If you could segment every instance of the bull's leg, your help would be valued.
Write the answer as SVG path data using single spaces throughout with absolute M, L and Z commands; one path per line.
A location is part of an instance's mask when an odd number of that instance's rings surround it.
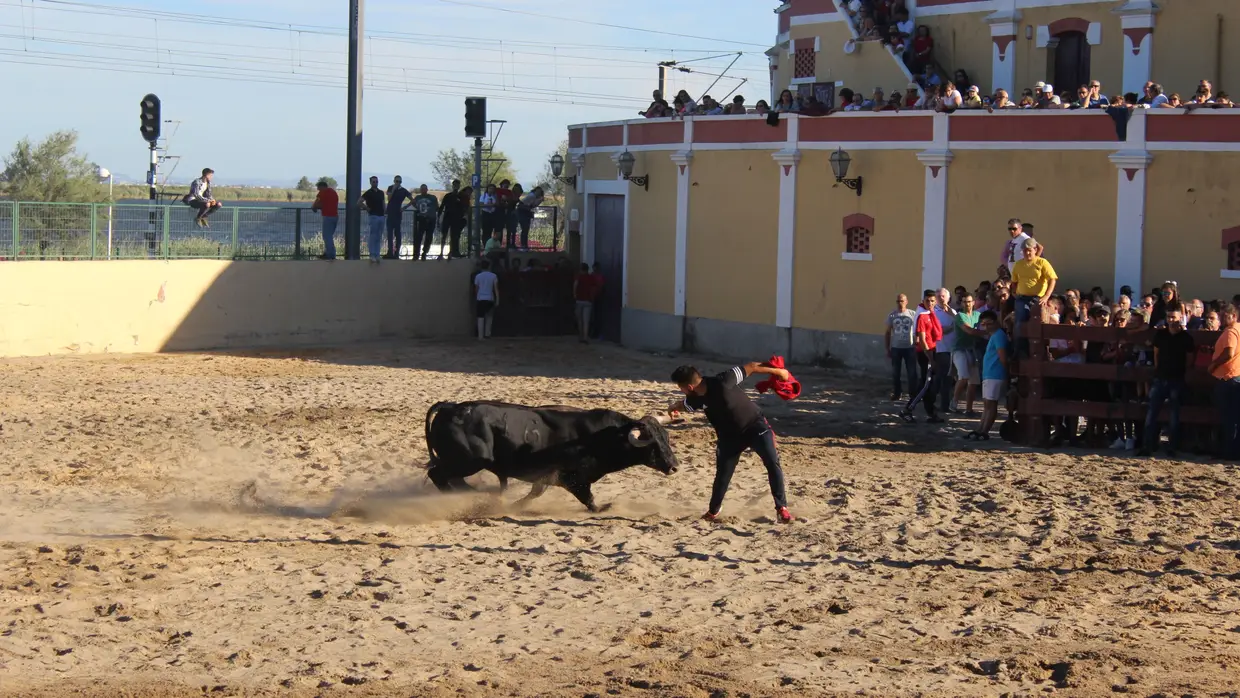
M 571 493 L 593 513 L 604 511 L 610 508 L 610 504 L 600 507 L 596 505 L 593 496 L 590 483 L 572 483 L 564 486 Z
M 532 489 L 527 495 L 516 502 L 516 506 L 522 506 L 544 494 L 548 487 L 547 483 L 542 481 L 534 482 Z
M 463 479 L 478 472 L 482 468 L 463 467 L 452 465 L 441 464 L 431 467 L 428 471 L 428 477 L 441 492 L 460 491 L 475 491 L 475 487 L 471 486 Z

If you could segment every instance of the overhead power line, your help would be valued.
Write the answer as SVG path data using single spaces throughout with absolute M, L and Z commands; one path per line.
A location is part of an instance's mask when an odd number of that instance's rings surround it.
M 490 11 L 501 12 L 602 27 L 676 37 L 738 45 L 759 46 L 769 49 L 769 44 L 720 39 L 716 37 L 706 37 L 627 26 L 539 13 L 457 0 L 438 0 L 442 3 L 484 9 Z

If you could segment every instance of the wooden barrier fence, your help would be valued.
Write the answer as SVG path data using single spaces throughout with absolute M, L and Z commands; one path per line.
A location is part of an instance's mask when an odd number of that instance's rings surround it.
M 1153 366 L 1126 366 L 1121 363 L 1071 363 L 1055 361 L 1049 355 L 1048 340 L 1062 340 L 1137 345 L 1146 345 L 1157 331 L 1143 325 L 1140 329 L 1086 327 L 1067 325 L 1043 324 L 1036 315 L 1021 327 L 1022 336 L 1029 340 L 1029 357 L 1016 362 L 1014 373 L 1017 377 L 1016 417 L 1019 425 L 1018 441 L 1029 445 L 1047 446 L 1050 436 L 1048 417 L 1074 417 L 1145 421 L 1149 404 L 1126 401 L 1101 401 L 1065 398 L 1048 395 L 1047 380 L 1104 381 L 1108 383 L 1133 384 L 1154 381 Z M 1218 411 L 1211 405 L 1183 404 L 1180 411 L 1181 424 L 1218 425 Z M 1185 381 L 1190 389 L 1210 390 L 1214 382 L 1204 367 L 1197 365 L 1197 354 L 1193 354 Z M 1199 350 L 1204 345 L 1212 348 L 1219 337 L 1220 331 L 1189 331 Z M 1167 422 L 1171 410 L 1165 405 L 1160 414 L 1160 422 Z

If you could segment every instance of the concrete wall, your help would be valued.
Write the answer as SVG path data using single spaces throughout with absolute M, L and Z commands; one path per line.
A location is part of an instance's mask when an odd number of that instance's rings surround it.
M 921 276 L 925 169 L 912 151 L 855 151 L 848 175 L 863 177 L 862 197 L 834 181 L 828 159 L 829 151 L 804 151 L 798 170 L 794 267 L 793 327 L 861 333 L 881 332 L 897 292 L 920 293 L 915 287 Z M 875 219 L 871 247 L 872 261 L 845 260 L 846 240 L 844 232 L 844 217 L 859 212 Z
M 630 189 L 628 262 L 627 267 L 629 296 L 628 303 L 630 307 L 663 313 L 674 313 L 675 295 L 675 250 L 677 189 L 675 185 L 678 169 L 665 151 L 645 151 L 636 153 L 635 173 L 648 175 L 652 184 L 648 191 L 636 186 Z
M 914 22 L 930 27 L 934 45 L 933 56 L 948 73 L 950 79 L 956 70 L 963 69 L 969 76 L 973 84 L 979 86 L 984 93 L 993 92 L 993 46 L 989 25 L 985 22 L 988 12 L 916 17 Z M 1021 85 L 1011 86 L 1001 86 L 1018 95 Z M 958 86 L 963 93 L 969 86 Z
M 993 279 L 1008 235 L 1005 223 L 1013 216 L 1035 224 L 1034 236 L 1047 247 L 1045 254 L 1060 276 L 1060 288 L 1101 286 L 1109 289 L 1114 275 L 1116 222 L 1117 170 L 1104 152 L 1076 151 L 1052 152 L 1016 152 L 996 151 L 958 151 L 948 173 L 947 229 L 944 278 L 950 288 L 959 283 L 972 291 L 981 279 Z M 910 299 L 922 290 L 911 289 Z
M 1213 83 L 1215 92 L 1225 91 L 1234 96 L 1240 91 L 1240 48 L 1235 39 L 1240 22 L 1240 4 L 1233 0 L 1181 0 L 1177 2 L 1161 2 L 1162 11 L 1156 16 L 1156 25 L 1153 37 L 1153 80 L 1162 84 L 1168 93 L 1178 92 L 1185 101 L 1190 100 L 1200 80 L 1209 78 Z M 1219 28 L 1220 21 L 1224 32 L 1220 43 Z
M 876 86 L 882 87 L 886 93 L 897 88 L 903 91 L 909 82 L 897 62 L 878 41 L 858 42 L 856 51 L 851 54 L 844 53 L 844 44 L 853 37 L 844 21 L 817 24 L 792 27 L 791 34 L 792 39 L 820 37 L 820 50 L 817 55 L 816 70 L 817 82 L 845 81 L 847 86 L 868 96 Z M 792 57 L 780 62 L 780 75 L 783 81 L 778 87 L 787 88 L 792 76 Z
M 134 261 L 28 262 L 5 263 L 0 278 L 0 357 L 82 353 L 127 353 L 340 343 L 372 340 L 386 337 L 469 336 L 471 328 L 469 289 L 472 266 L 469 262 L 389 263 L 374 266 L 359 262 L 238 262 L 195 260 L 163 262 L 138 260 Z
M 775 324 L 776 272 L 779 184 L 779 167 L 768 151 L 703 151 L 695 157 L 692 168 L 691 200 L 702 201 L 702 205 L 691 204 L 687 242 L 689 263 L 686 278 L 686 312 L 689 316 L 733 320 L 748 323 Z M 675 179 L 662 185 L 675 188 Z
M 1147 290 L 1168 280 L 1177 280 L 1189 295 L 1202 298 L 1229 298 L 1238 291 L 1236 280 L 1220 278 L 1219 270 L 1227 269 L 1227 250 L 1221 246 L 1222 230 L 1240 225 L 1240 207 L 1229 187 L 1235 171 L 1235 155 L 1226 153 L 1166 153 L 1157 154 L 1147 173 L 1147 189 L 1159 193 L 1157 199 L 1147 202 L 1145 214 L 1146 224 L 1143 249 L 1142 289 Z

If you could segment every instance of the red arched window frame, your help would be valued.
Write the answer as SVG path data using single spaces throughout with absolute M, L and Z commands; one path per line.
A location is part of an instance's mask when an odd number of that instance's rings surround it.
M 1226 269 L 1230 271 L 1240 271 L 1240 226 L 1221 230 L 1221 248 L 1227 251 L 1227 264 Z
M 865 214 L 857 213 L 843 217 L 843 232 L 845 239 L 844 259 L 867 260 L 872 258 L 871 243 L 874 232 L 875 224 L 874 218 Z

